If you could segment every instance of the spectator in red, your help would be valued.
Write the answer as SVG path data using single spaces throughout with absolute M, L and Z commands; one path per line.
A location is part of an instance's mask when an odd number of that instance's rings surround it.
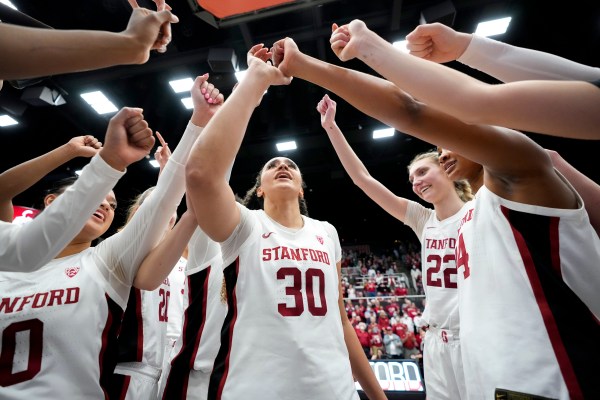
M 404 350 L 404 358 L 411 358 L 412 355 L 420 354 L 420 352 L 415 334 L 411 330 L 406 330 L 403 336 L 399 335 L 402 341 L 403 346 Z
M 408 294 L 408 290 L 405 285 L 404 283 L 401 283 L 397 284 L 394 290 L 394 295 L 397 296 L 407 296 Z
M 403 333 L 407 331 L 407 329 L 408 329 L 406 325 L 400 322 L 392 326 L 393 330 L 398 336 L 402 337 Z
M 357 324 L 355 328 L 359 341 L 366 356 L 369 360 L 371 357 L 370 349 L 371 343 L 371 339 L 370 335 L 366 330 L 366 325 L 363 321 Z
M 386 312 L 382 310 L 382 311 L 379 312 L 378 317 L 378 325 L 380 329 L 380 331 L 384 331 L 382 330 L 389 325 L 390 325 L 389 317 Z
M 370 328 L 370 345 L 371 359 L 378 359 L 383 358 L 384 353 L 383 346 L 383 339 L 379 327 L 376 325 Z
M 395 312 L 399 311 L 399 307 L 397 303 L 395 302 L 391 302 L 386 308 L 387 314 L 390 315 L 394 315 L 394 311 Z
M 364 285 L 364 289 L 366 297 L 375 297 L 377 294 L 377 286 L 374 278 L 370 278 Z

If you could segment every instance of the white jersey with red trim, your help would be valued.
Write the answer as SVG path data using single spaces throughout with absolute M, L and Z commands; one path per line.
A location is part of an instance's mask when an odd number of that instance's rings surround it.
M 417 235 L 421 243 L 421 256 L 423 285 L 427 301 L 423 316 L 424 320 L 431 326 L 442 329 L 449 329 L 458 332 L 459 327 L 457 277 L 455 258 L 456 237 L 459 223 L 466 210 L 465 205 L 455 214 L 441 221 L 437 217 L 435 211 L 410 200 L 406 212 L 405 222 Z
M 201 131 L 196 127 L 189 126 L 159 178 L 156 187 L 123 230 L 103 241 L 97 246 L 74 255 L 53 260 L 37 271 L 29 273 L 0 272 L 0 331 L 2 335 L 0 354 L 0 397 L 4 400 L 31 398 L 66 399 L 76 398 L 105 399 L 117 360 L 117 335 L 130 290 L 140 264 L 149 252 L 162 238 L 169 221 L 182 199 L 185 189 L 185 162 L 193 143 Z
M 220 344 L 220 333 L 227 310 L 226 300 L 223 296 L 223 271 L 220 245 L 209 238 L 204 232 L 197 228 L 188 245 L 189 257 L 186 268 L 186 295 L 183 300 L 184 313 L 181 333 L 170 353 L 169 360 L 163 368 L 163 373 L 159 386 L 159 397 L 166 400 L 183 399 L 190 400 L 207 398 L 208 381 Z
M 600 267 L 600 240 L 591 226 L 580 197 L 578 209 L 556 209 L 523 204 L 502 199 L 483 186 L 461 220 L 456 254 L 459 283 L 459 310 L 461 318 L 461 339 L 466 380 L 470 398 L 477 399 L 516 395 L 509 392 L 564 399 L 600 398 L 600 382 L 597 378 L 597 369 L 589 363 L 600 358 L 600 325 L 595 317 L 600 316 Z
M 228 240 L 222 244 L 225 280 L 227 289 L 228 311 L 222 331 L 221 343 L 208 388 L 208 398 L 228 400 L 268 398 L 287 399 L 358 399 L 352 375 L 347 348 L 345 344 L 339 306 L 339 278 L 336 264 L 342 257 L 337 231 L 329 223 L 303 217 L 304 227 L 298 230 L 291 230 L 270 219 L 262 210 L 250 210 L 238 204 L 241 211 L 241 222 Z
M 427 302 L 423 315 L 424 319 L 430 327 L 425 340 L 424 349 L 424 371 L 428 397 L 436 399 L 446 399 L 450 400 L 467 398 L 465 381 L 463 371 L 459 334 L 460 324 L 458 308 L 457 270 L 455 260 L 455 251 L 458 226 L 469 205 L 465 204 L 457 213 L 443 220 L 438 220 L 435 211 L 410 200 L 406 212 L 405 223 L 415 231 L 421 243 L 421 256 L 423 283 Z

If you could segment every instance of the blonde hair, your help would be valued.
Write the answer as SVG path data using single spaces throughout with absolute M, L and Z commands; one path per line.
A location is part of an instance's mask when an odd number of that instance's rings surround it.
M 464 202 L 472 200 L 474 196 L 472 189 L 468 181 L 463 179 L 461 180 L 453 181 L 455 189 L 460 199 Z M 407 167 L 408 172 L 415 162 L 425 159 L 431 159 L 435 164 L 439 165 L 439 152 L 436 150 L 431 150 L 416 155 L 410 162 Z

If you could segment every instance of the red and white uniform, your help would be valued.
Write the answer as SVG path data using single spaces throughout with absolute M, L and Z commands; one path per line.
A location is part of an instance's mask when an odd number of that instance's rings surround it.
M 168 303 L 168 316 L 165 348 L 164 361 L 168 361 L 172 349 L 176 341 L 181 334 L 183 324 L 184 302 L 184 298 L 186 295 L 186 272 L 187 258 L 181 257 L 171 272 L 168 277 L 170 288 L 170 295 Z
M 437 217 L 435 211 L 412 201 L 408 203 L 405 223 L 415 231 L 421 243 L 423 285 L 426 297 L 426 306 L 422 318 L 430 327 L 425 338 L 424 357 L 424 370 L 428 399 L 466 399 L 466 386 L 463 371 L 459 333 L 460 323 L 458 309 L 457 271 L 455 260 L 455 250 L 458 226 L 468 206 L 464 206 L 455 214 L 441 221 Z
M 500 198 L 482 186 L 461 221 L 457 246 L 457 262 L 459 282 L 459 309 L 461 317 L 461 338 L 465 373 L 469 397 L 474 399 L 493 398 L 496 392 L 500 395 L 506 390 L 552 398 L 569 399 L 599 398 L 600 382 L 597 377 L 597 369 L 589 363 L 600 358 L 600 325 L 597 318 L 600 314 L 600 240 L 590 224 L 588 216 L 579 198 L 579 209 L 556 209 L 517 203 Z
M 0 397 L 4 400 L 31 398 L 65 399 L 70 398 L 105 399 L 117 360 L 117 336 L 132 284 L 140 264 L 147 254 L 160 240 L 185 191 L 185 162 L 193 143 L 199 134 L 199 128 L 189 126 L 160 176 L 155 189 L 123 230 L 101 242 L 98 246 L 87 249 L 77 254 L 50 261 L 46 266 L 33 273 L 0 273 L 0 331 L 3 337 L 0 352 Z
M 272 220 L 261 210 L 249 210 L 239 204 L 241 212 L 241 222 L 230 237 L 222 245 L 225 279 L 227 288 L 228 312 L 221 333 L 222 340 L 209 383 L 208 398 L 228 400 L 269 398 L 276 399 L 358 399 L 351 371 L 348 352 L 345 344 L 339 308 L 339 278 L 336 264 L 342 257 L 337 231 L 328 223 L 304 217 L 304 225 L 299 231 L 286 228 Z
M 220 346 L 220 331 L 227 312 L 226 299 L 222 298 L 223 278 L 222 262 L 220 245 L 210 239 L 204 232 L 197 228 L 188 245 L 189 255 L 186 270 L 186 295 L 183 300 L 184 314 L 182 331 L 170 353 L 169 359 L 163 369 L 163 374 L 160 381 L 159 397 L 166 400 L 185 399 L 190 400 L 207 398 L 208 384 L 214 361 Z
M 124 172 L 118 171 L 109 166 L 100 156 L 96 155 L 91 159 L 90 163 L 83 168 L 80 178 L 72 185 L 38 216 L 28 224 L 14 224 L 0 221 L 0 271 L 27 272 L 35 271 L 42 267 L 56 256 L 81 230 L 90 217 L 102 202 Z

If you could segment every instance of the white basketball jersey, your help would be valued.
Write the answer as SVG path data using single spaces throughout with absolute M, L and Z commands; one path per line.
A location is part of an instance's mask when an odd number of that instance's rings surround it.
M 419 238 L 421 245 L 422 279 L 426 297 L 426 305 L 423 315 L 424 320 L 433 327 L 452 330 L 458 332 L 459 327 L 458 304 L 457 275 L 455 256 L 456 239 L 459 223 L 466 209 L 465 205 L 455 214 L 441 221 L 437 217 L 435 211 L 412 201 L 407 206 L 405 223 L 413 229 Z
M 0 396 L 1 400 L 18 399 L 105 399 L 117 360 L 117 338 L 130 290 L 140 264 L 161 239 L 171 217 L 176 210 L 185 190 L 184 165 L 192 145 L 201 130 L 190 123 L 159 178 L 156 187 L 123 230 L 103 241 L 97 246 L 74 255 L 53 260 L 34 273 L 0 273 L 0 364 Z
M 125 301 L 119 301 L 110 285 L 99 272 L 92 254 L 95 249 L 91 248 L 75 255 L 54 260 L 34 274 L 0 273 L 0 292 L 2 296 L 0 307 L 0 331 L 2 335 L 0 371 L 0 399 L 68 398 L 105 399 L 104 391 L 109 385 L 116 362 L 117 346 L 116 338 L 125 305 Z
M 525 394 L 564 399 L 600 398 L 600 381 L 597 376 L 598 368 L 590 363 L 600 358 L 600 325 L 594 315 L 600 315 L 600 240 L 591 226 L 585 209 L 555 209 L 518 203 L 502 199 L 483 186 L 462 219 L 457 246 L 457 262 L 459 282 L 459 309 L 461 317 L 461 336 L 465 373 L 469 397 L 475 399 L 499 398 L 510 391 Z
M 166 331 L 168 319 L 168 306 L 170 295 L 169 279 L 165 279 L 155 291 L 149 291 L 132 288 L 123 320 L 122 326 L 119 336 L 119 352 L 118 363 L 125 363 L 138 362 L 158 368 L 162 367 L 163 356 L 166 340 Z
M 184 313 L 181 334 L 175 343 L 170 355 L 170 362 L 164 366 L 159 391 L 159 397 L 166 400 L 177 399 L 185 399 L 190 400 L 207 398 L 207 382 L 220 345 L 220 332 L 227 310 L 226 299 L 222 297 L 223 277 L 221 250 L 219 244 L 209 239 L 198 227 L 188 244 L 189 258 L 185 272 L 187 276 L 185 289 L 186 295 L 183 300 Z
M 296 231 L 288 229 L 273 221 L 261 210 L 249 210 L 241 205 L 242 221 L 232 236 L 222 246 L 229 308 L 221 333 L 221 345 L 210 380 L 207 398 L 228 400 L 249 399 L 358 399 L 350 367 L 348 352 L 345 344 L 339 308 L 339 278 L 335 262 L 341 258 L 337 233 L 331 224 L 304 217 L 304 227 Z

